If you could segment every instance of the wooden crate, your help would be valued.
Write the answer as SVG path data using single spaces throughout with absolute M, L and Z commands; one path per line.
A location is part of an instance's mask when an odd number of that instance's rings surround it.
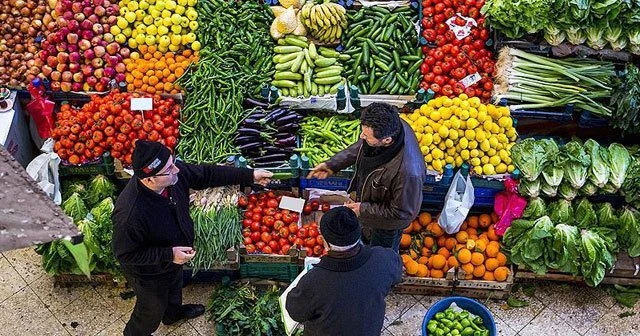
M 126 285 L 126 279 L 123 277 L 117 277 L 111 274 L 107 273 L 97 273 L 95 274 L 91 274 L 91 278 L 87 278 L 85 275 L 67 274 L 57 274 L 53 276 L 54 280 L 54 286 L 59 287 L 71 287 L 75 286 L 96 285 L 101 285 L 110 284 L 123 289 Z
M 400 283 L 393 288 L 394 293 L 403 294 L 424 295 L 448 296 L 453 294 L 455 278 L 455 269 L 451 268 L 446 274 L 445 279 L 439 278 L 421 277 L 403 276 L 401 283 Z
M 617 258 L 616 264 L 614 265 L 613 269 L 606 273 L 604 278 L 601 284 L 640 286 L 640 258 L 630 258 L 626 252 L 620 252 Z M 540 275 L 525 269 L 518 269 L 515 278 L 517 280 L 541 280 L 565 282 L 582 282 L 584 281 L 582 276 L 576 276 L 566 273 L 554 271 L 547 272 L 546 274 Z
M 454 294 L 464 296 L 475 298 L 492 299 L 506 299 L 510 294 L 514 281 L 514 271 L 511 266 L 508 278 L 504 282 L 480 280 L 464 280 L 465 273 L 461 268 L 457 270 L 456 277 L 454 284 Z

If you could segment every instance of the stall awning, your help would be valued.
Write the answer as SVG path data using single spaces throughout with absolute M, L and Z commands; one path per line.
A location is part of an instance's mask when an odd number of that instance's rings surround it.
M 0 146 L 0 252 L 29 246 L 65 237 L 79 237 L 80 233 L 70 217 L 66 216 L 60 207 L 58 206 L 42 192 L 33 179 L 28 175 L 23 167 L 6 151 L 4 147 Z

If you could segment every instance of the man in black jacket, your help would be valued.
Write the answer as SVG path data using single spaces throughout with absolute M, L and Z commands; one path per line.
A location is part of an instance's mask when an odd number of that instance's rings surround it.
M 147 336 L 156 330 L 161 321 L 168 325 L 182 319 L 198 317 L 204 313 L 204 307 L 200 305 L 182 305 L 182 266 L 194 257 L 196 252 L 193 248 L 194 234 L 194 226 L 189 211 L 189 188 L 198 190 L 217 186 L 256 183 L 266 185 L 273 173 L 262 170 L 256 170 L 210 165 L 190 165 L 179 161 L 175 161 L 168 148 L 158 142 L 138 140 L 132 156 L 132 163 L 135 174 L 118 198 L 112 216 L 114 226 L 113 233 L 113 250 L 129 283 L 137 297 L 136 305 L 124 331 L 124 336 Z
M 358 215 L 365 231 L 365 240 L 374 246 L 390 247 L 398 251 L 402 232 L 417 216 L 421 207 L 423 196 L 422 192 L 426 174 L 426 166 L 414 132 L 408 124 L 401 120 L 395 107 L 385 103 L 373 103 L 362 110 L 361 123 L 362 130 L 359 141 L 333 156 L 328 161 L 321 163 L 309 174 L 309 178 L 325 178 L 354 164 L 355 170 L 354 177 L 347 192 L 355 191 L 357 196 L 356 202 L 346 205 Z
M 373 336 L 381 334 L 385 313 L 385 298 L 392 286 L 400 282 L 402 274 L 402 261 L 398 253 L 389 248 L 364 246 L 360 242 L 361 228 L 355 213 L 347 207 L 337 207 L 324 214 L 320 223 L 320 231 L 324 238 L 328 254 L 305 275 L 300 279 L 296 287 L 289 292 L 285 307 L 292 319 L 304 324 L 304 336 L 325 335 Z

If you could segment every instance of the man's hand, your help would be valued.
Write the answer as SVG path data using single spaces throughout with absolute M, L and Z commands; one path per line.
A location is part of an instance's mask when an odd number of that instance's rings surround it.
M 360 207 L 361 203 L 359 202 L 356 202 L 352 203 L 346 203 L 344 206 L 354 211 L 355 213 L 359 218 L 360 214 Z
M 323 162 L 314 167 L 312 171 L 309 173 L 307 178 L 310 178 L 325 179 L 329 176 L 333 175 L 334 173 L 327 165 L 327 164 Z
M 265 186 L 271 181 L 271 177 L 274 176 L 272 172 L 260 169 L 256 169 L 255 171 L 254 169 L 254 183 L 258 184 L 264 187 Z
M 182 265 L 190 261 L 195 255 L 196 251 L 191 247 L 174 247 L 172 248 L 173 252 L 173 263 L 177 264 Z

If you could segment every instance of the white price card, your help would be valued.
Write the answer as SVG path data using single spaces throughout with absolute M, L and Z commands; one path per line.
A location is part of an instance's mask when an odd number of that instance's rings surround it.
M 301 213 L 304 207 L 305 201 L 304 199 L 285 196 L 283 196 L 280 202 L 279 207 L 279 208 L 296 212 Z
M 465 17 L 459 14 L 455 14 L 457 15 L 449 18 L 446 22 L 449 27 L 454 33 L 454 34 L 459 41 L 470 35 L 472 27 L 477 26 L 477 22 L 473 18 Z M 464 25 L 460 25 L 456 24 L 456 19 L 461 18 L 465 21 Z
M 131 111 L 139 111 L 152 110 L 153 108 L 153 99 L 151 98 L 131 98 L 130 103 L 130 107 Z
M 482 77 L 481 76 L 480 74 L 476 72 L 467 76 L 460 81 L 461 84 L 466 88 L 480 81 Z

